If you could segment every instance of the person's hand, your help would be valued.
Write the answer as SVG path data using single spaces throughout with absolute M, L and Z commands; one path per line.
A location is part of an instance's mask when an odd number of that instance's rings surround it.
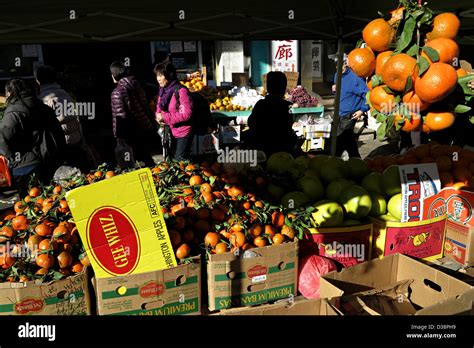
M 332 92 L 334 92 L 335 94 L 336 90 L 336 86 L 334 83 L 332 86 Z
M 157 123 L 162 124 L 164 123 L 162 114 L 158 112 L 155 115 L 155 119 Z
M 200 71 L 196 71 L 190 74 L 191 79 L 192 78 L 196 78 L 201 77 L 201 73 Z
M 357 111 L 352 115 L 351 120 L 355 120 L 357 121 L 361 119 L 364 113 L 362 112 L 364 111 L 359 110 Z

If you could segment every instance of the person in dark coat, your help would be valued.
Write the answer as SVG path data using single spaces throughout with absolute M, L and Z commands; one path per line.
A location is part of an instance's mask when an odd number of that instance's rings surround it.
M 148 166 L 153 166 L 154 162 L 151 155 L 150 150 L 154 142 L 160 142 L 157 138 L 156 128 L 151 116 L 143 88 L 135 77 L 130 75 L 122 62 L 113 62 L 110 67 L 113 81 L 117 84 L 111 95 L 111 102 L 113 121 L 113 133 L 118 145 L 129 145 L 132 149 L 135 160 L 142 161 Z
M 22 193 L 26 190 L 29 176 L 34 173 L 38 175 L 39 179 L 46 182 L 50 180 L 62 161 L 61 149 L 65 148 L 65 138 L 60 124 L 53 110 L 47 106 L 33 94 L 32 90 L 22 79 L 13 79 L 8 82 L 5 89 L 6 97 L 6 108 L 0 124 L 0 155 L 7 158 L 13 181 L 13 185 Z M 54 148 L 48 148 L 49 152 L 47 158 L 42 150 L 45 132 L 49 132 L 55 144 Z
M 273 153 L 282 151 L 292 153 L 296 152 L 297 136 L 292 128 L 293 122 L 293 117 L 289 111 L 291 103 L 283 99 L 287 85 L 287 79 L 284 73 L 276 71 L 267 73 L 267 94 L 265 98 L 256 103 L 248 120 L 249 132 L 246 143 L 250 147 L 264 152 L 267 157 Z

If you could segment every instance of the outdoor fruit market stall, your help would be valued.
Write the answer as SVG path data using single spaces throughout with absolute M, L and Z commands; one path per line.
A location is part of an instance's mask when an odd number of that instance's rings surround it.
M 125 169 L 107 162 L 89 172 L 63 172 L 48 183 L 32 177 L 26 194 L 0 213 L 0 315 L 200 315 L 205 316 L 240 315 L 315 315 L 319 316 L 440 315 L 473 314 L 474 292 L 474 151 L 468 146 L 462 147 L 437 141 L 436 133 L 450 128 L 459 118 L 471 119 L 473 74 L 460 67 L 456 37 L 460 22 L 454 13 L 434 14 L 428 7 L 415 1 L 401 1 L 399 8 L 365 25 L 360 43 L 348 54 L 347 65 L 357 76 L 365 79 L 368 91 L 364 100 L 377 124 L 380 139 L 401 131 L 424 138 L 403 152 L 364 158 L 335 156 L 343 64 L 342 45 L 339 50 L 334 113 L 330 117 L 316 94 L 296 83 L 289 85 L 286 95 L 296 135 L 303 139 L 298 157 L 280 150 L 253 163 L 229 156 L 221 160 L 222 150 L 233 151 L 256 103 L 265 98 L 265 87 L 209 86 L 205 73 L 179 82 L 206 101 L 211 115 L 220 126 L 204 135 L 196 135 L 195 155 L 207 154 L 206 160 L 174 160 L 166 157 L 150 167 L 140 163 Z M 322 154 L 325 139 L 331 139 L 332 153 Z M 220 139 L 208 147 L 204 138 Z M 150 109 L 157 110 L 155 99 Z

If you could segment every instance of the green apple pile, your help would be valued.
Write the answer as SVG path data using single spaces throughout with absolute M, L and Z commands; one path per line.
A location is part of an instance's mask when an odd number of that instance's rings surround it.
M 286 209 L 309 207 L 315 208 L 311 213 L 314 226 L 319 227 L 336 227 L 360 225 L 366 223 L 370 217 L 376 217 L 388 221 L 401 221 L 401 187 L 398 166 L 394 165 L 387 168 L 383 173 L 371 172 L 365 161 L 358 158 L 351 158 L 346 161 L 340 158 L 321 155 L 311 158 L 304 156 L 295 159 L 289 153 L 280 152 L 269 156 L 267 163 L 267 171 L 272 178 L 267 187 L 267 191 L 272 198 Z

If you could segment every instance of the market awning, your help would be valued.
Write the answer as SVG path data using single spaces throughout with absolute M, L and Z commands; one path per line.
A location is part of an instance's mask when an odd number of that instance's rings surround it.
M 341 31 L 345 40 L 356 40 L 361 30 L 368 21 L 378 16 L 378 10 L 384 13 L 398 7 L 398 0 L 383 1 L 337 0 L 277 2 L 270 1 L 260 2 L 251 1 L 227 2 L 208 1 L 200 2 L 187 0 L 163 3 L 151 0 L 132 1 L 114 0 L 91 1 L 93 0 L 53 2 L 46 0 L 27 0 L 19 2 L 13 2 L 3 6 L 0 15 L 0 44 L 36 43 L 138 41 L 170 40 L 243 39 L 281 39 L 285 38 L 312 39 L 336 39 Z M 474 42 L 474 7 L 471 0 L 461 0 L 454 2 L 435 0 L 429 2 L 429 6 L 436 11 L 456 11 L 462 22 L 460 36 L 465 43 Z M 294 19 L 290 19 L 291 15 L 290 10 L 294 10 Z

